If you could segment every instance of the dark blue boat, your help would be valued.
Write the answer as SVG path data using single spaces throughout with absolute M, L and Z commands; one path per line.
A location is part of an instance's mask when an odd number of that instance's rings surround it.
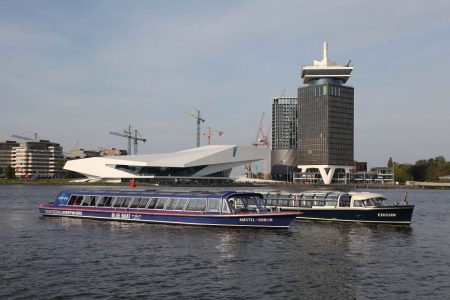
M 414 208 L 414 205 L 408 205 L 406 195 L 401 204 L 385 205 L 384 202 L 387 199 L 382 195 L 377 193 L 363 192 L 352 192 L 348 193 L 333 191 L 308 191 L 301 193 L 294 193 L 290 194 L 282 193 L 268 193 L 264 195 L 266 207 L 274 211 L 282 211 L 297 212 L 296 218 L 300 220 L 313 220 L 332 221 L 353 222 L 410 225 Z
M 40 204 L 39 211 L 45 216 L 51 216 L 108 220 L 189 225 L 212 226 L 250 227 L 263 228 L 288 228 L 295 217 L 295 213 L 289 212 L 270 212 L 264 205 L 263 197 L 260 193 L 240 192 L 172 192 L 144 191 L 101 191 L 67 190 L 60 193 L 53 202 Z

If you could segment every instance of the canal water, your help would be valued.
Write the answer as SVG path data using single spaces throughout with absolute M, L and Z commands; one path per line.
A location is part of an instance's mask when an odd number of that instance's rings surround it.
M 161 299 L 450 299 L 450 192 L 443 190 L 408 190 L 409 202 L 416 205 L 411 227 L 298 221 L 287 230 L 266 230 L 194 227 L 111 222 L 62 218 L 44 218 L 39 215 L 36 204 L 54 199 L 63 186 L 20 185 L 14 186 L 2 185 L 0 191 L 0 299 L 128 299 L 132 298 Z M 375 190 L 394 200 L 401 201 L 405 190 Z

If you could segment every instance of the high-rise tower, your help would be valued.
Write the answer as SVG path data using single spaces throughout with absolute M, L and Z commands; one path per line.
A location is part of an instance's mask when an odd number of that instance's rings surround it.
M 272 106 L 272 140 L 271 163 L 271 169 L 272 179 L 283 180 L 290 180 L 290 176 L 297 168 L 296 154 L 297 142 L 297 134 L 298 124 L 297 113 L 298 99 L 293 97 L 278 97 L 273 99 Z
M 345 85 L 353 69 L 351 65 L 338 65 L 336 61 L 328 60 L 328 44 L 324 41 L 323 50 L 323 60 L 315 61 L 313 66 L 303 66 L 301 75 L 304 85 L 298 89 L 298 135 L 297 158 L 298 168 L 303 172 L 307 172 L 312 169 L 319 171 L 325 184 L 331 183 L 335 171 L 348 172 L 351 168 L 354 158 L 354 91 L 353 87 Z

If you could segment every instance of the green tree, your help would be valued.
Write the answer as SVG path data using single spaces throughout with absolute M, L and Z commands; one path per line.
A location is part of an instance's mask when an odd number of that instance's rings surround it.
M 405 183 L 406 181 L 410 181 L 414 180 L 414 178 L 411 173 L 412 167 L 412 165 L 408 164 L 396 164 L 395 167 L 395 180 L 401 183 Z
M 9 179 L 14 179 L 15 177 L 15 169 L 10 166 L 7 166 L 4 171 L 5 175 L 6 178 Z
M 449 165 L 445 160 L 446 159 L 442 156 L 438 156 L 433 159 L 429 159 L 427 167 L 425 171 L 425 181 L 433 181 L 431 182 L 439 181 L 439 177 L 442 176 L 448 175 L 450 174 L 450 170 Z

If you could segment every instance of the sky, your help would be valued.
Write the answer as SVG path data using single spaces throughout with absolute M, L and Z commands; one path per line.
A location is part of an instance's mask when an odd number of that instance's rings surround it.
M 411 163 L 441 155 L 450 161 L 450 103 L 449 99 L 450 47 L 450 2 L 446 0 L 421 1 L 417 0 L 381 1 L 352 0 L 334 1 L 251 1 L 176 1 L 54 0 L 1 0 L 0 8 L 0 140 L 11 140 L 11 134 L 31 136 L 36 132 L 40 138 L 60 143 L 66 153 L 75 148 L 94 149 L 101 147 L 127 148 L 127 139 L 111 135 L 109 131 L 121 131 L 130 125 L 138 130 L 148 142 L 139 144 L 139 154 L 179 151 L 196 146 L 196 121 L 185 112 L 198 109 L 206 122 L 201 126 L 204 133 L 208 126 L 224 132 L 223 136 L 211 136 L 213 144 L 251 145 L 255 140 L 261 116 L 265 112 L 263 128 L 267 130 L 270 120 L 272 99 L 282 95 L 295 97 L 302 82 L 300 75 L 301 67 L 322 58 L 322 41 L 328 41 L 330 59 L 346 64 L 350 60 L 355 68 L 347 84 L 355 87 L 355 160 L 368 162 L 369 167 L 386 165 L 390 156 L 398 163 Z M 206 144 L 206 136 L 202 136 L 202 144 Z

